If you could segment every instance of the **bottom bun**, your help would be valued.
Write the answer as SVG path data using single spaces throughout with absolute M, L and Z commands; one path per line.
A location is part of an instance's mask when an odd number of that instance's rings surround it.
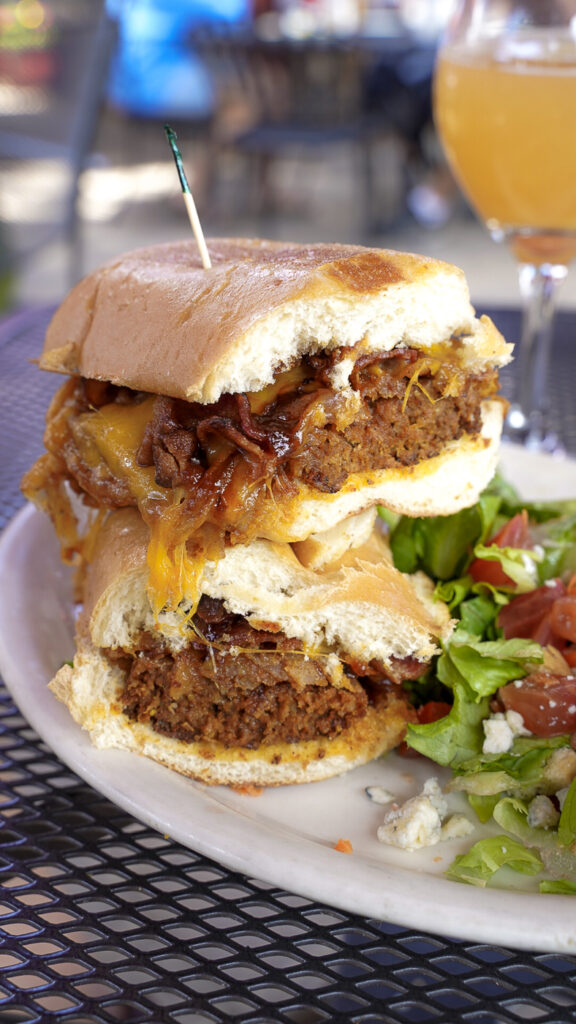
M 186 742 L 160 735 L 147 724 L 129 720 L 123 713 L 120 700 L 124 679 L 124 672 L 94 648 L 80 645 L 72 666 L 64 665 L 50 684 L 51 691 L 67 706 L 76 722 L 89 732 L 92 743 L 97 747 L 123 749 L 142 755 L 184 775 L 208 784 L 238 787 L 247 785 L 270 786 L 304 783 L 326 779 L 368 762 L 394 748 L 403 738 L 411 713 L 400 691 L 392 687 L 378 687 L 374 700 L 363 717 L 333 739 L 321 738 L 292 744 L 278 743 L 251 749 L 225 746 L 212 741 Z

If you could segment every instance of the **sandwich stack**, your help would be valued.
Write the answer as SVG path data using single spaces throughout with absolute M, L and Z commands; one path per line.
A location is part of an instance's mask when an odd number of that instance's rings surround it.
M 128 748 L 208 783 L 273 785 L 322 779 L 342 772 L 396 747 L 413 715 L 401 683 L 420 676 L 452 628 L 448 611 L 433 599 L 428 579 L 401 575 L 393 566 L 377 518 L 377 505 L 412 516 L 449 514 L 474 503 L 495 472 L 504 408 L 498 389 L 498 369 L 511 359 L 511 349 L 487 318 L 476 319 L 462 272 L 450 265 L 410 254 L 347 245 L 301 245 L 254 240 L 210 240 L 211 269 L 204 269 L 194 243 L 167 244 L 130 252 L 80 281 L 56 312 L 47 334 L 40 367 L 67 375 L 48 412 L 44 454 L 22 482 L 25 493 L 52 517 L 65 561 L 76 565 L 81 604 L 74 664 L 62 667 L 50 685 L 97 745 Z

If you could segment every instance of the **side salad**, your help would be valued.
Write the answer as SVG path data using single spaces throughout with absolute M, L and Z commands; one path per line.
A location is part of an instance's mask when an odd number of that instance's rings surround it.
M 407 729 L 406 748 L 452 770 L 451 789 L 464 792 L 480 823 L 490 823 L 497 833 L 475 843 L 467 853 L 457 858 L 446 873 L 454 880 L 486 886 L 501 866 L 541 877 L 540 891 L 576 893 L 576 500 L 525 503 L 502 477 L 497 476 L 475 506 L 448 517 L 411 519 L 378 510 L 387 524 L 394 563 L 404 573 L 423 571 L 435 581 L 435 595 L 448 605 L 458 625 L 425 676 L 408 685 L 418 721 Z

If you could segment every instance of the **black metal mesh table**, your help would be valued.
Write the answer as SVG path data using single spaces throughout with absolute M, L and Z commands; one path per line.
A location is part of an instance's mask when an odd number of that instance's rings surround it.
M 191 1024 L 232 1021 L 254 1024 L 314 1024 L 326 1021 L 352 1021 L 356 1024 L 411 1024 L 464 1021 L 474 1024 L 563 1024 L 576 1019 L 576 957 L 557 953 L 527 954 L 496 946 L 456 941 L 341 912 L 232 872 L 179 845 L 128 815 L 90 788 L 62 765 L 23 719 L 4 689 L 0 689 L 0 850 L 3 893 L 0 899 L 0 1023 L 65 1021 L 69 1024 L 132 1022 Z M 0 436 L 0 526 L 4 526 L 24 503 L 18 487 L 21 474 L 41 451 L 44 411 L 58 380 L 38 372 L 29 360 L 38 354 L 48 316 L 47 309 L 17 313 L 0 325 L 0 391 L 3 426 Z M 562 315 L 554 353 L 553 408 L 572 452 L 576 452 L 576 315 Z M 518 315 L 501 310 L 493 315 L 511 341 L 518 331 Z M 504 374 L 503 391 L 509 393 L 512 376 Z

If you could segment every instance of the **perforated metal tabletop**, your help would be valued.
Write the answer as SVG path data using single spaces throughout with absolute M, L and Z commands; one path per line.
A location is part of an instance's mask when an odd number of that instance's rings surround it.
M 345 913 L 234 873 L 157 833 L 89 788 L 55 757 L 19 713 L 4 687 L 0 691 L 0 855 L 3 892 L 0 901 L 0 1023 L 65 1021 L 72 1024 L 245 1022 L 249 1024 L 319 1024 L 324 1021 L 352 1021 L 356 1024 L 417 1024 L 465 1021 L 469 1024 L 563 1024 L 576 1019 L 576 957 L 551 953 L 520 953 L 503 947 L 456 941 Z M 18 487 L 21 475 L 42 449 L 43 417 L 50 395 L 59 382 L 27 362 L 39 353 L 49 310 L 32 310 L 16 314 L 0 324 L 0 397 L 3 423 L 0 435 L 0 526 L 4 526 L 24 503 Z M 561 317 L 553 359 L 553 409 L 571 450 L 576 454 L 576 314 Z M 510 341 L 517 335 L 518 317 L 513 312 L 492 312 Z M 511 374 L 504 376 L 503 391 L 510 393 Z

